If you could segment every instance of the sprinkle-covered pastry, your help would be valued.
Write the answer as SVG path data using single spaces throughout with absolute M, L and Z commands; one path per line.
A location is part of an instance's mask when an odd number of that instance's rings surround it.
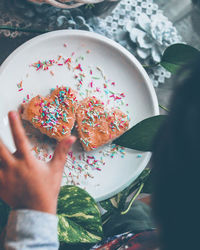
M 99 147 L 109 142 L 123 134 L 127 130 L 129 126 L 129 120 L 126 114 L 124 114 L 121 110 L 117 109 L 110 111 L 106 111 L 104 104 L 93 96 L 94 97 L 89 97 L 80 102 L 76 114 L 77 127 L 79 134 L 80 140 L 83 146 L 86 151 L 90 151 Z
M 26 104 L 22 104 L 20 113 L 23 120 L 27 120 L 32 123 L 34 127 L 38 129 L 44 134 L 59 141 L 70 135 L 75 122 L 75 115 L 77 107 L 77 101 L 76 97 L 77 93 L 70 88 L 66 87 L 60 87 L 53 90 L 51 94 L 46 97 L 43 97 L 39 95 L 33 98 Z

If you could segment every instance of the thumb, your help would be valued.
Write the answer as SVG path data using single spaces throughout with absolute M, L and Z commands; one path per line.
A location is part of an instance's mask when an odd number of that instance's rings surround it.
M 76 138 L 75 136 L 71 136 L 67 138 L 62 140 L 57 146 L 55 150 L 54 155 L 51 161 L 50 160 L 50 165 L 55 169 L 59 169 L 64 166 L 66 159 L 67 154 L 72 145 L 76 140 Z

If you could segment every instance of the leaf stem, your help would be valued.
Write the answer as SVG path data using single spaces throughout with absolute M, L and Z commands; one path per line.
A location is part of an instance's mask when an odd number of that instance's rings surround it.
M 29 29 L 17 27 L 10 26 L 6 26 L 2 25 L 4 26 L 0 26 L 0 30 L 5 30 L 18 31 L 22 32 L 35 33 L 45 33 L 49 31 L 45 30 L 41 30 L 33 29 Z
M 109 220 L 112 214 L 111 212 L 107 212 L 101 216 L 103 226 L 108 220 Z
M 126 210 L 121 212 L 122 215 L 126 214 L 130 209 L 133 203 L 137 197 L 140 193 L 143 187 L 144 187 L 144 183 L 141 183 L 141 184 L 138 190 L 131 200 Z
M 170 111 L 165 107 L 159 104 L 159 107 L 168 112 Z

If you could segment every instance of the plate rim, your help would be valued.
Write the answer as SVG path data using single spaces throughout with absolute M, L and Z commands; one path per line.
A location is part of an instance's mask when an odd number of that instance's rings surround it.
M 144 79 L 144 83 L 148 89 L 153 106 L 153 116 L 160 115 L 157 96 L 155 90 L 151 81 L 147 73 L 140 63 L 133 54 L 132 54 L 126 49 L 124 47 L 113 40 L 102 35 L 98 34 L 94 32 L 79 30 L 68 30 L 64 29 L 64 30 L 51 31 L 34 37 L 25 42 L 15 49 L 3 62 L 0 67 L 0 76 L 4 70 L 12 59 L 14 57 L 24 49 L 25 49 L 29 46 L 31 46 L 35 43 L 40 42 L 44 39 L 48 38 L 52 38 L 58 36 L 66 35 L 66 36 L 83 36 L 86 38 L 91 38 L 102 42 L 115 48 L 119 52 L 121 53 L 133 63 L 135 67 L 138 72 L 142 77 Z M 135 172 L 135 175 L 128 180 L 121 186 L 115 189 L 115 190 L 104 195 L 99 196 L 94 199 L 98 202 L 108 199 L 114 196 L 128 187 L 131 183 L 137 179 L 137 178 L 145 168 L 149 162 L 151 157 L 151 152 L 145 152 L 145 157 L 144 155 L 143 160 L 138 168 Z

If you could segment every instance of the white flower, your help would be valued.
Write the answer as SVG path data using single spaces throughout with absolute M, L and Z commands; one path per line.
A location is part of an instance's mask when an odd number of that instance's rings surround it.
M 133 42 L 139 44 L 136 50 L 139 57 L 143 59 L 149 58 L 150 54 L 155 62 L 159 62 L 161 58 L 161 55 L 165 48 L 174 43 L 180 42 L 180 36 L 178 36 L 177 32 L 170 21 L 166 17 L 161 14 L 154 15 L 149 18 L 146 14 L 142 13 L 137 20 L 138 24 L 136 28 L 134 22 L 127 22 L 126 29 L 129 33 L 130 38 Z

